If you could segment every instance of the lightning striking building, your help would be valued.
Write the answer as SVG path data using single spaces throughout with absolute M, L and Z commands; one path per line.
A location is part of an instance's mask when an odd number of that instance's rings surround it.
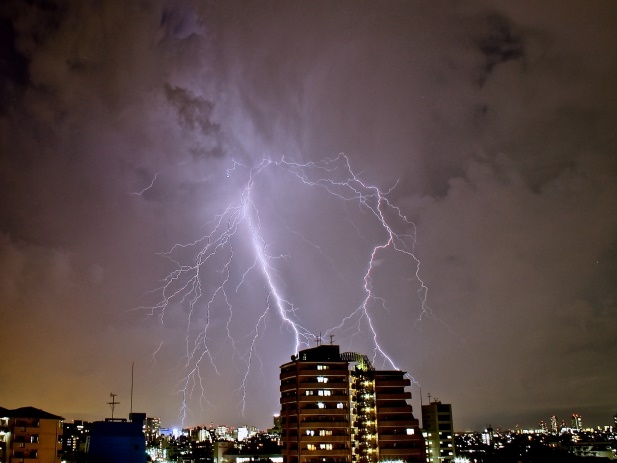
M 412 395 L 404 389 L 411 384 L 402 371 L 385 371 L 375 370 L 366 356 L 355 353 L 340 353 L 338 345 L 321 345 L 314 348 L 303 350 L 280 368 L 281 411 L 280 415 L 281 427 L 282 452 L 285 463 L 373 463 L 386 461 L 425 462 L 425 445 L 418 421 L 413 415 L 411 405 L 406 402 Z

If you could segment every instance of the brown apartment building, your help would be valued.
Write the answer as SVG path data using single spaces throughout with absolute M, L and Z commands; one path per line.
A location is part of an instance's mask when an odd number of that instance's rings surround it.
M 289 362 L 281 366 L 280 372 L 282 451 L 285 463 L 374 463 L 387 461 L 416 462 L 425 462 L 425 445 L 418 421 L 413 415 L 411 406 L 407 401 L 412 395 L 404 389 L 411 385 L 404 372 L 395 370 L 375 370 L 366 356 L 351 352 L 341 353 L 338 345 L 321 345 L 314 348 L 303 350 Z
M 11 410 L 0 407 L 0 462 L 5 463 L 60 463 L 61 443 L 63 418 L 33 407 L 25 407 Z

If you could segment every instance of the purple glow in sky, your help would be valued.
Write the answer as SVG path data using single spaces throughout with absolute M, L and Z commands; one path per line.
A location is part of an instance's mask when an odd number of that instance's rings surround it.
M 371 323 L 383 353 L 421 385 L 422 391 L 453 405 L 456 429 L 479 429 L 485 426 L 532 426 L 551 415 L 582 414 L 585 425 L 608 424 L 616 411 L 617 243 L 617 90 L 617 6 L 607 1 L 496 2 L 492 1 L 285 2 L 143 1 L 111 2 L 5 0 L 0 5 L 0 302 L 2 318 L 0 405 L 9 408 L 31 405 L 71 419 L 99 419 L 109 414 L 109 391 L 118 394 L 117 415 L 128 414 L 131 362 L 135 362 L 134 410 L 161 417 L 166 425 L 215 423 L 269 425 L 278 408 L 278 368 L 296 351 L 296 341 L 332 334 L 343 351 L 376 352 Z M 340 161 L 347 160 L 357 179 L 384 192 L 383 219 L 394 228 L 390 236 L 376 213 L 377 197 L 355 183 L 367 203 L 344 186 L 304 183 L 350 181 Z M 373 257 L 368 300 L 365 279 L 374 248 L 395 239 Z M 196 257 L 203 248 L 217 251 L 196 267 Z M 298 336 L 279 310 L 302 329 Z M 417 416 L 420 388 L 413 386 Z M 391 365 L 378 351 L 376 364 Z M 359 311 L 366 299 L 370 320 Z M 202 238 L 212 233 L 210 249 Z

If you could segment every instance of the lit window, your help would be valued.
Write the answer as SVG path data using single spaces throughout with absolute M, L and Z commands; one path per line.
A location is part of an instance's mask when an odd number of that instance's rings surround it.
M 329 367 L 326 365 L 317 365 L 317 370 L 325 370 Z
M 325 408 L 325 404 L 323 402 L 319 402 L 317 405 L 319 409 L 323 409 Z
M 318 375 L 317 380 L 318 382 L 322 383 L 326 383 L 328 382 L 328 378 L 327 377 L 319 376 Z
M 343 403 L 337 403 L 337 408 L 340 409 L 344 408 L 343 405 Z
M 413 428 L 407 428 L 406 431 L 407 435 L 414 435 L 415 431 Z
M 306 393 L 307 396 L 312 395 L 313 395 L 313 391 L 311 390 L 307 390 Z
M 307 444 L 307 450 L 316 450 L 316 448 L 315 444 Z

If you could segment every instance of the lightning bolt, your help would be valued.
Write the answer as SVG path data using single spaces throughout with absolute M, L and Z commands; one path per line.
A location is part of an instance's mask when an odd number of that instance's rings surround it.
M 165 324 L 170 307 L 186 307 L 185 343 L 183 360 L 184 378 L 180 381 L 178 391 L 182 398 L 181 416 L 184 422 L 188 408 L 187 404 L 197 389 L 201 391 L 200 402 L 207 402 L 202 370 L 207 367 L 219 375 L 216 359 L 218 346 L 212 341 L 213 319 L 221 319 L 221 312 L 226 312 L 224 329 L 235 356 L 245 365 L 239 390 L 242 400 L 242 412 L 244 416 L 249 375 L 256 362 L 261 363 L 258 345 L 270 318 L 276 316 L 281 322 L 281 331 L 291 335 L 296 353 L 317 337 L 302 321 L 303 311 L 284 290 L 281 284 L 285 280 L 277 266 L 278 262 L 288 259 L 288 255 L 271 252 L 273 242 L 268 240 L 262 217 L 264 198 L 259 196 L 257 182 L 269 174 L 268 180 L 282 174 L 304 187 L 325 191 L 327 196 L 353 207 L 372 220 L 381 231 L 382 237 L 371 246 L 360 287 L 363 294 L 358 305 L 324 334 L 329 335 L 353 332 L 352 337 L 367 331 L 373 346 L 373 365 L 377 360 L 394 368 L 396 364 L 383 347 L 374 320 L 376 310 L 389 310 L 385 297 L 377 293 L 374 280 L 379 262 L 393 252 L 410 261 L 415 268 L 420 310 L 418 321 L 424 316 L 434 316 L 427 303 L 428 289 L 420 277 L 420 260 L 415 256 L 416 226 L 389 198 L 396 185 L 385 191 L 367 183 L 352 169 L 348 156 L 340 155 L 317 162 L 298 163 L 284 158 L 276 160 L 265 158 L 252 166 L 233 160 L 226 172 L 227 178 L 243 177 L 238 193 L 207 225 L 209 232 L 192 242 L 174 245 L 161 255 L 173 265 L 173 269 L 153 292 L 159 299 L 154 305 L 140 307 Z M 242 350 L 232 333 L 232 326 L 237 316 L 232 300 L 248 283 L 249 276 L 258 274 L 267 295 L 253 329 L 245 335 L 249 345 Z M 285 224 L 288 233 L 296 234 L 323 256 L 328 256 L 321 248 L 298 231 L 293 231 Z M 241 261 L 246 251 L 238 252 L 238 248 L 248 247 L 251 256 L 248 262 Z M 360 227 L 352 223 L 358 235 L 362 237 Z M 336 264 L 328 257 L 331 265 Z
M 130 194 L 134 195 L 141 196 L 147 191 L 152 188 L 159 175 L 159 173 L 155 173 L 155 175 L 152 180 L 150 184 L 150 185 L 138 192 L 134 192 Z

